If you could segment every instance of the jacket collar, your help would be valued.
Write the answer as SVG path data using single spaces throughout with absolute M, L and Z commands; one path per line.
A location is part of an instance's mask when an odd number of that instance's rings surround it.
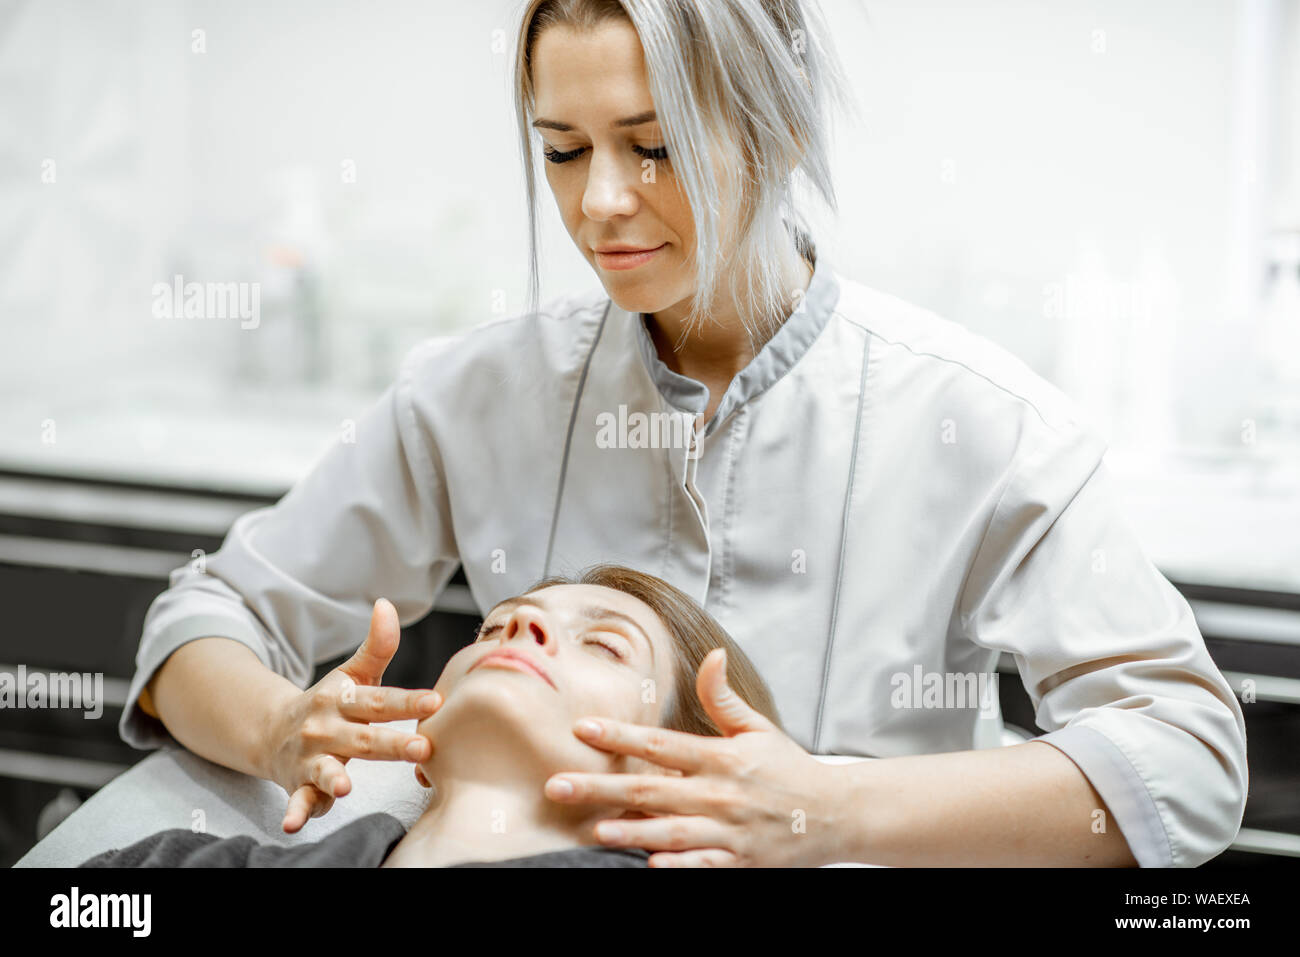
M 713 416 L 700 434 L 706 437 L 734 411 L 764 392 L 784 376 L 809 349 L 827 323 L 839 299 L 840 286 L 834 270 L 824 255 L 815 255 L 810 283 L 798 306 L 752 360 L 734 377 Z M 646 313 L 629 315 L 646 369 L 662 396 L 672 405 L 686 412 L 703 413 L 708 403 L 708 388 L 699 381 L 672 371 L 659 356 L 646 324 Z

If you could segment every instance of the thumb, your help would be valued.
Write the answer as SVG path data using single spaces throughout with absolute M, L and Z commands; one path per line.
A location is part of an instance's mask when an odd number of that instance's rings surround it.
M 379 685 L 384 672 L 398 649 L 400 638 L 400 624 L 396 610 L 390 601 L 380 597 L 374 604 L 368 633 L 361 645 L 347 662 L 340 669 L 360 685 Z
M 725 649 L 717 648 L 709 653 L 701 664 L 697 677 L 697 694 L 705 710 L 723 735 L 728 737 L 742 732 L 774 730 L 776 726 L 745 702 L 729 685 L 726 675 L 727 658 Z

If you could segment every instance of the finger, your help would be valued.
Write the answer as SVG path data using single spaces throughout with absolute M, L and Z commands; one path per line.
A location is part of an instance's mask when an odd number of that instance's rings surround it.
M 332 755 L 320 755 L 310 763 L 311 782 L 327 797 L 342 797 L 350 792 L 351 784 L 350 779 L 341 761 Z
M 666 867 L 741 867 L 739 859 L 731 852 L 724 849 L 710 848 L 693 850 L 679 853 L 664 853 L 652 854 L 648 860 L 648 865 L 655 868 Z
M 674 815 L 631 820 L 627 819 L 604 820 L 597 823 L 593 832 L 602 845 L 616 847 L 637 847 L 652 851 L 685 851 L 710 848 L 730 849 L 730 829 L 717 820 L 706 816 L 678 816 Z
M 318 792 L 316 796 L 315 804 L 311 813 L 311 818 L 319 818 L 328 812 L 333 806 L 335 802 L 335 798 L 327 796 Z
M 715 648 L 705 658 L 698 669 L 696 687 L 698 696 L 706 712 L 724 736 L 733 736 L 742 732 L 777 730 L 772 722 L 753 708 L 733 690 L 727 680 L 727 658 L 725 649 Z
M 379 685 L 386 668 L 397 651 L 400 639 L 400 624 L 395 607 L 386 598 L 379 598 L 374 604 L 368 632 L 361 645 L 348 661 L 339 668 L 361 685 Z
M 630 724 L 609 719 L 587 718 L 575 724 L 575 734 L 592 746 L 615 753 L 638 757 L 658 765 L 690 773 L 699 773 L 706 766 L 709 747 L 716 745 L 717 739 L 655 727 Z M 589 725 L 600 730 L 590 732 L 585 729 Z
M 325 797 L 319 790 L 312 785 L 308 784 L 300 787 L 290 796 L 285 816 L 282 821 L 282 829 L 287 833 L 295 833 L 302 828 L 312 814 L 318 797 Z
M 652 774 L 615 773 L 599 774 L 566 773 L 549 778 L 544 788 L 545 795 L 560 804 L 599 804 L 647 813 L 670 814 L 699 814 L 715 816 L 720 812 L 720 803 L 698 779 Z M 564 782 L 570 786 L 568 792 L 564 788 Z
M 442 703 L 441 693 L 425 689 L 412 690 L 388 687 L 376 687 L 354 686 L 353 693 L 342 698 L 338 710 L 346 718 L 371 722 L 381 722 L 412 719 L 423 719 L 435 713 Z
M 343 757 L 368 760 L 407 761 L 422 762 L 432 757 L 432 744 L 427 736 L 369 724 L 349 723 L 344 725 L 332 735 L 328 745 L 330 753 Z

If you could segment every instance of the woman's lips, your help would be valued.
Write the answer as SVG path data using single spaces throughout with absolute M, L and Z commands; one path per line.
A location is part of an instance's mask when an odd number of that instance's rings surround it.
M 611 270 L 624 270 L 636 268 L 650 261 L 664 247 L 666 243 L 652 249 L 633 252 L 622 252 L 612 253 L 596 252 L 597 263 L 604 269 Z
M 471 667 L 471 671 L 481 666 L 488 666 L 497 667 L 520 671 L 540 677 L 554 688 L 554 682 L 543 672 L 522 655 L 513 655 L 500 652 L 494 652 L 483 657 Z

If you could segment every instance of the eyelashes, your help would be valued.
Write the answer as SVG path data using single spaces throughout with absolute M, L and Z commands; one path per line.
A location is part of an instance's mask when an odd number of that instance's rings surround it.
M 588 148 L 582 147 L 575 150 L 564 152 L 558 151 L 547 145 L 543 151 L 546 159 L 550 162 L 557 164 L 568 162 L 580 156 Z M 667 160 L 668 154 L 666 146 L 650 149 L 635 145 L 631 148 L 640 156 L 658 161 Z
M 582 151 L 581 149 L 567 152 L 560 152 L 549 146 L 544 148 L 544 155 L 547 160 L 552 163 L 559 164 L 567 162 L 577 157 Z
M 598 645 L 611 653 L 610 654 L 619 661 L 624 660 L 624 655 L 610 644 L 592 639 L 586 643 Z

